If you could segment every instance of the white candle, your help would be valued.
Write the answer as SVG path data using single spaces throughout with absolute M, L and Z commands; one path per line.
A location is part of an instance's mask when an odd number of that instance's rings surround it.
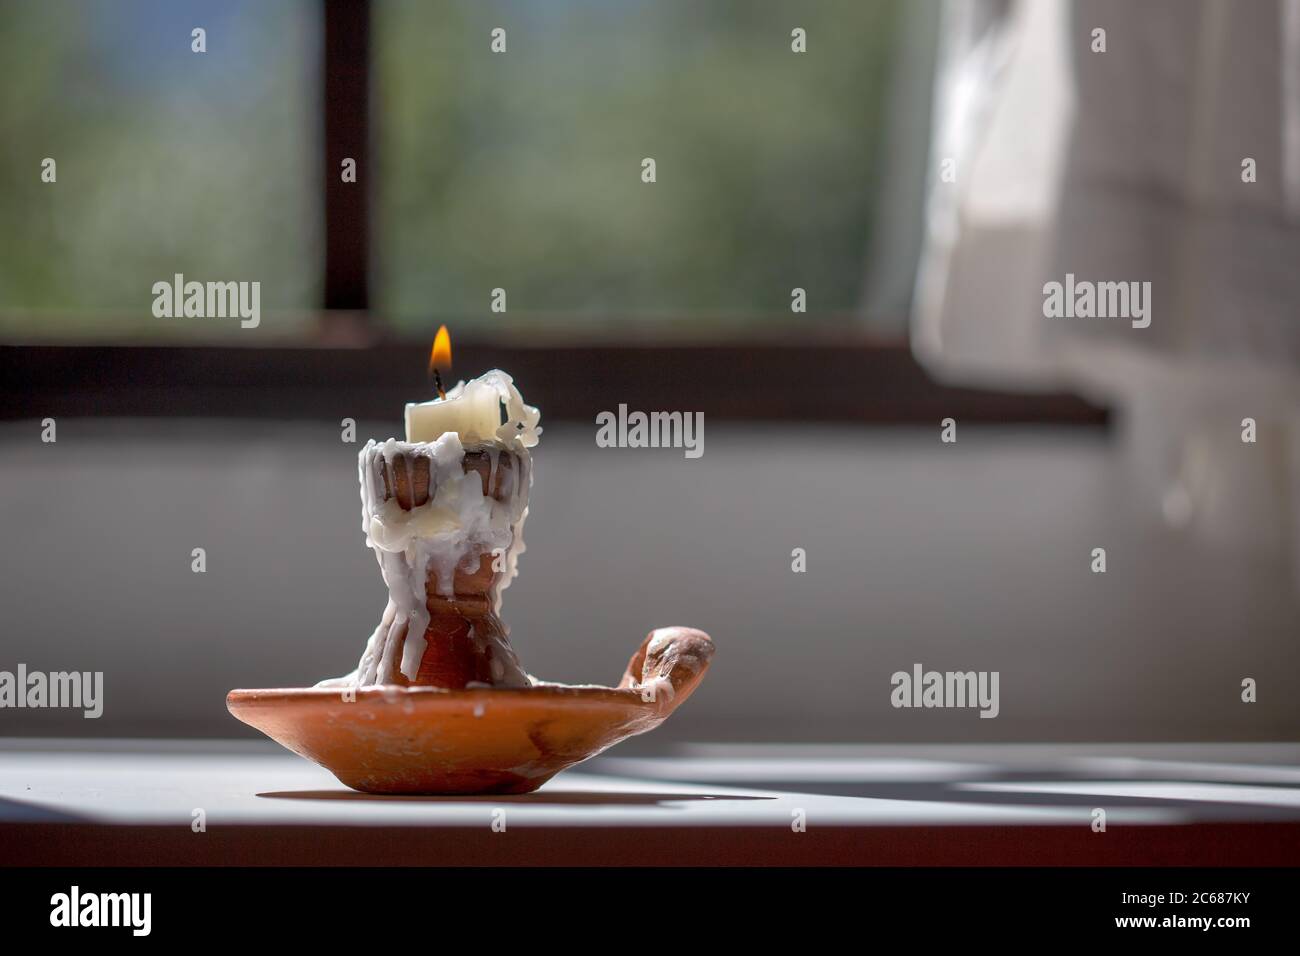
M 463 444 L 497 441 L 531 447 L 537 443 L 539 413 L 536 408 L 526 405 L 507 373 L 492 369 L 479 378 L 459 383 L 447 392 L 445 398 L 419 403 L 408 403 L 405 407 L 406 438 L 408 442 L 432 442 L 448 432 L 456 432 Z M 506 423 L 502 421 L 502 405 L 506 408 Z

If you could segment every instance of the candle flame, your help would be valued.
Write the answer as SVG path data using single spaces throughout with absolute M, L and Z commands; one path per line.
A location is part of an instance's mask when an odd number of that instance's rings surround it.
M 452 364 L 452 357 L 450 337 L 446 325 L 441 325 L 437 333 L 431 349 L 428 370 L 431 375 L 436 371 L 450 371 Z

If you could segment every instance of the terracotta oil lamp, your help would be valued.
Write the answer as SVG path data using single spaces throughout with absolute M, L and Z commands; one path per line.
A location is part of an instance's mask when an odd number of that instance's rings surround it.
M 536 444 L 538 411 L 524 404 L 510 377 L 495 370 L 441 394 L 438 401 L 407 406 L 407 442 L 367 443 L 359 458 L 364 528 L 389 589 L 388 603 L 354 673 L 307 688 L 234 690 L 226 698 L 230 712 L 291 750 L 328 768 L 346 785 L 365 792 L 442 794 L 521 793 L 535 790 L 560 771 L 661 723 L 691 694 L 708 668 L 714 645 L 704 632 L 679 626 L 657 629 L 644 638 L 616 687 L 574 686 L 538 681 L 521 668 L 500 617 L 501 593 L 516 574 L 532 476 L 529 449 Z M 451 350 L 442 329 L 430 365 L 448 364 Z

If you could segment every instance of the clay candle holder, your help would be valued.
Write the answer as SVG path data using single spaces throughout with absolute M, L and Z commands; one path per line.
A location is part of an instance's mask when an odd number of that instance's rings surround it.
M 415 622 L 404 622 L 388 612 L 399 602 L 391 600 L 376 636 L 383 639 L 377 647 L 373 641 L 359 669 L 367 672 L 358 683 L 430 686 L 460 690 L 472 683 L 493 686 L 528 686 L 529 682 L 508 642 L 507 632 L 498 615 L 495 598 L 508 582 L 506 560 L 514 548 L 518 534 L 512 521 L 509 536 L 496 550 L 471 551 L 456 562 L 446 562 L 440 573 L 450 580 L 450 592 L 435 566 L 413 571 L 424 574 L 424 614 Z M 371 445 L 361 452 L 361 481 L 371 486 L 363 491 L 363 500 L 394 502 L 407 515 L 429 505 L 438 490 L 432 456 L 416 446 L 387 455 L 384 446 Z M 494 446 L 464 449 L 458 475 L 477 478 L 483 496 L 499 503 L 522 519 L 521 500 L 525 502 L 530 481 L 530 460 L 524 455 Z M 425 623 L 423 632 L 424 648 L 410 677 L 394 664 L 416 658 L 406 653 L 407 634 L 413 624 Z
M 377 793 L 467 794 L 530 792 L 564 769 L 632 736 L 655 728 L 690 695 L 708 668 L 714 645 L 704 632 L 680 627 L 661 628 L 645 637 L 616 687 L 572 686 L 538 681 L 522 669 L 500 616 L 501 594 L 516 574 L 532 476 L 529 448 L 536 443 L 538 411 L 526 405 L 505 373 L 492 372 L 446 394 L 447 407 L 432 410 L 444 417 L 462 397 L 480 403 L 472 418 L 433 419 L 436 429 L 450 420 L 463 428 L 427 441 L 368 443 L 359 456 L 364 528 L 389 589 L 389 601 L 355 671 L 311 688 L 234 690 L 226 697 L 230 713 L 297 753 L 322 765 L 353 789 Z M 484 407 L 493 408 L 497 424 L 504 404 L 507 421 L 498 428 L 482 424 Z M 500 398 L 486 403 L 473 388 L 485 382 Z M 428 406 L 407 406 L 408 438 L 412 437 L 412 411 Z

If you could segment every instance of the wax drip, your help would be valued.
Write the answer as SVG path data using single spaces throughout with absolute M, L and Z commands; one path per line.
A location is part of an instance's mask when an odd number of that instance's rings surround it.
M 486 555 L 504 555 L 503 569 L 495 575 L 488 595 L 495 614 L 500 612 L 503 592 L 518 573 L 518 557 L 525 550 L 523 535 L 532 476 L 529 449 L 536 445 L 540 432 L 537 409 L 525 404 L 509 375 L 494 369 L 471 384 L 493 387 L 506 410 L 505 419 L 494 440 L 474 443 L 469 450 L 484 452 L 490 462 L 488 494 L 484 494 L 480 475 L 464 468 L 465 449 L 458 434 L 448 431 L 432 442 L 371 441 L 359 452 L 358 467 L 362 506 L 362 527 L 367 543 L 374 551 L 390 596 L 379 625 L 370 636 L 357 668 L 345 677 L 320 682 L 320 686 L 363 686 L 391 684 L 399 674 L 414 682 L 427 646 L 425 634 L 430 620 L 427 589 L 431 584 L 439 598 L 453 599 L 456 569 L 472 573 Z M 527 686 L 532 683 L 507 641 L 496 634 L 471 627 L 470 639 L 488 662 L 494 686 Z M 511 452 L 518 465 L 507 501 L 497 501 L 494 496 L 502 452 Z M 416 459 L 428 459 L 429 499 L 416 507 L 414 503 Z M 393 462 L 400 454 L 411 508 L 404 510 L 398 500 Z M 447 393 L 454 398 L 467 386 L 462 382 Z

